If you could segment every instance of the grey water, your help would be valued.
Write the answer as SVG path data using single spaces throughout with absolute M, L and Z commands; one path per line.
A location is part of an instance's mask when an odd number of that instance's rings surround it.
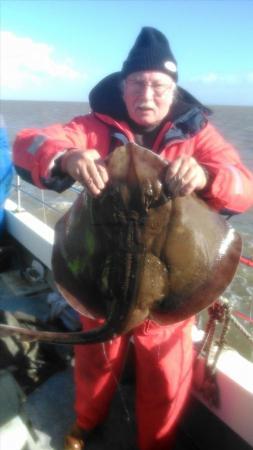
M 4 117 L 11 145 L 17 133 L 24 128 L 38 128 L 47 126 L 54 123 L 66 123 L 76 116 L 86 114 L 89 110 L 89 104 L 84 102 L 5 101 L 1 102 L 1 112 Z M 210 120 L 225 138 L 236 147 L 244 164 L 253 171 L 253 107 L 235 106 L 210 106 L 213 112 Z M 229 298 L 234 310 L 242 312 L 249 320 L 239 319 L 253 337 L 253 268 L 240 264 L 236 275 L 233 281 L 226 291 L 225 296 Z M 231 224 L 238 230 L 243 239 L 243 255 L 253 259 L 253 207 L 245 213 L 235 216 L 230 219 Z M 229 343 L 235 347 L 247 357 L 253 360 L 253 349 L 245 337 L 232 326 L 229 335 Z M 73 200 L 73 195 L 68 192 L 60 195 L 47 191 L 44 195 L 51 204 L 56 205 L 63 211 L 68 208 Z M 54 224 L 53 218 L 49 217 L 50 225 Z M 33 188 L 27 186 L 28 190 Z

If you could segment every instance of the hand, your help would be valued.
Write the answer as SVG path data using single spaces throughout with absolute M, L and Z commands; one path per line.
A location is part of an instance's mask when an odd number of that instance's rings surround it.
M 100 157 L 98 151 L 94 149 L 84 150 L 72 149 L 74 150 L 69 150 L 63 155 L 61 163 L 61 167 L 63 172 L 67 173 L 74 179 L 83 185 L 87 187 L 91 194 L 95 196 L 99 195 L 105 187 L 108 180 L 108 173 L 104 164 Z
M 205 188 L 207 184 L 208 180 L 208 175 L 201 165 L 197 162 L 195 158 L 188 156 L 183 156 L 178 158 L 169 164 L 167 171 L 165 180 L 168 184 L 170 190 L 174 195 L 178 195 L 182 196 L 190 194 L 195 191 L 201 190 Z

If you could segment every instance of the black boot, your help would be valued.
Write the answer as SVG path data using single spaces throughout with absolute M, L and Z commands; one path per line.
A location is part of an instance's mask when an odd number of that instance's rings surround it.
M 86 431 L 81 428 L 75 423 L 74 423 L 68 435 L 65 436 L 64 443 L 64 450 L 85 450 L 86 446 L 85 445 L 86 439 L 88 436 L 89 432 Z

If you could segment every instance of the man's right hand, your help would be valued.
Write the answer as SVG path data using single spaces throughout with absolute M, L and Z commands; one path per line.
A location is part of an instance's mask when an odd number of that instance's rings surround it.
M 99 195 L 105 187 L 108 180 L 108 173 L 106 168 L 97 150 L 93 149 L 84 150 L 72 149 L 66 152 L 63 156 L 61 162 L 61 169 L 63 172 L 68 174 L 74 179 L 83 185 L 87 187 L 91 194 L 95 196 Z

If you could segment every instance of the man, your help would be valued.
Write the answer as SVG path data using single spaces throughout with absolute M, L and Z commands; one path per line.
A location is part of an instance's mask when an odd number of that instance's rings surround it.
M 87 187 L 94 196 L 99 195 L 107 185 L 108 174 L 102 160 L 118 145 L 131 141 L 152 149 L 170 162 L 166 178 L 172 190 L 178 195 L 187 195 L 195 191 L 210 205 L 218 210 L 238 213 L 244 211 L 253 204 L 253 175 L 243 166 L 237 153 L 208 122 L 207 116 L 210 111 L 177 85 L 177 64 L 166 38 L 162 33 L 152 27 L 143 27 L 120 72 L 106 77 L 90 93 L 90 103 L 93 113 L 75 118 L 64 126 L 56 125 L 40 130 L 25 130 L 18 135 L 14 147 L 14 158 L 17 170 L 24 178 L 43 188 L 50 188 L 61 192 L 76 180 Z M 191 330 L 194 317 L 173 325 L 161 327 L 149 319 L 131 332 L 135 348 L 136 376 L 136 408 L 139 450 L 160 450 L 173 448 L 173 433 L 190 388 L 192 371 L 192 353 Z M 77 420 L 71 432 L 65 439 L 65 450 L 84 449 L 86 438 L 90 431 L 103 421 L 107 413 L 117 380 L 121 372 L 130 336 L 126 335 L 103 344 L 79 346 L 75 349 L 76 360 L 75 367 L 76 397 L 75 405 Z M 85 330 L 96 327 L 98 321 L 82 317 Z

